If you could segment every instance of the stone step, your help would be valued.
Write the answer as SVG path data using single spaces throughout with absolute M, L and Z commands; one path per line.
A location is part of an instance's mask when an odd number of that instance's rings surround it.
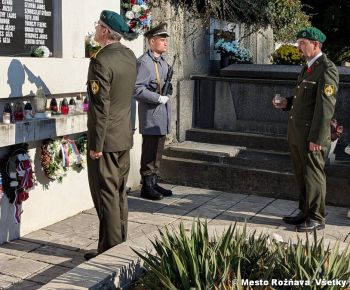
M 226 145 L 202 143 L 190 141 L 186 141 L 178 144 L 172 144 L 165 149 L 164 155 L 171 157 L 211 162 L 221 164 L 232 165 L 249 166 L 258 169 L 274 170 L 292 173 L 292 170 L 289 153 L 281 152 L 251 149 L 245 147 Z
M 293 174 L 284 170 L 273 170 L 258 168 L 255 166 L 249 166 L 229 164 L 224 164 L 216 162 L 190 159 L 173 157 L 163 155 L 161 170 L 161 176 L 164 181 L 175 184 L 200 187 L 239 193 L 250 194 L 255 194 L 268 197 L 297 200 L 298 198 L 298 192 Z M 350 182 L 349 178 L 345 178 L 327 177 L 327 203 L 340 206 L 350 206 Z
M 164 151 L 164 155 L 171 157 L 196 160 L 203 161 L 212 162 L 220 164 L 235 165 L 252 167 L 258 169 L 274 170 L 276 171 L 292 173 L 292 167 L 290 159 L 290 154 L 286 152 L 281 152 L 265 150 L 250 149 L 245 147 L 237 146 L 204 143 L 189 141 L 175 144 L 168 145 Z M 350 164 L 345 164 L 336 161 L 334 164 L 328 165 L 325 167 L 327 177 L 348 178 L 350 170 Z
M 286 138 L 287 132 L 287 122 L 266 122 L 247 120 L 237 120 L 236 123 L 236 130 L 234 131 L 250 133 L 261 134 L 272 136 L 277 136 Z
M 287 142 L 286 137 L 275 136 L 271 136 L 260 134 L 237 132 L 220 131 L 214 130 L 194 128 L 186 131 L 186 140 L 190 141 L 206 143 L 214 144 L 229 145 L 245 147 L 252 149 L 266 150 L 282 152 L 289 152 L 289 147 Z

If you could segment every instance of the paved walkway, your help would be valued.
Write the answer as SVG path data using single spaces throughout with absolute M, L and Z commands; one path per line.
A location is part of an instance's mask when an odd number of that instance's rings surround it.
M 198 217 L 209 220 L 209 224 L 219 229 L 236 221 L 240 224 L 247 220 L 249 230 L 263 231 L 271 234 L 275 233 L 285 240 L 291 239 L 295 240 L 297 236 L 293 226 L 288 226 L 281 221 L 281 215 L 292 214 L 297 206 L 297 202 L 237 193 L 230 193 L 189 187 L 168 185 L 175 193 L 173 197 L 154 202 L 138 198 L 139 192 L 131 193 L 129 197 L 129 231 L 128 240 L 133 241 L 141 240 L 144 235 L 156 231 L 157 227 L 169 224 L 177 225 L 181 220 L 189 227 L 194 217 Z M 94 208 L 60 222 L 27 235 L 19 239 L 0 246 L 0 289 L 38 289 L 48 282 L 84 262 L 83 255 L 88 251 L 97 247 L 98 220 Z M 350 219 L 346 217 L 348 209 L 344 208 L 327 206 L 328 213 L 326 229 L 319 232 L 326 240 L 332 242 L 337 240 L 350 244 Z

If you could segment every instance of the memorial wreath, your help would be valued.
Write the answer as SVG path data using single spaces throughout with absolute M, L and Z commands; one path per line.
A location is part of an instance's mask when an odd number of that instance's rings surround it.
M 133 32 L 138 34 L 142 34 L 150 29 L 152 16 L 150 10 L 149 1 L 145 0 L 123 0 L 121 5 L 128 25 Z
M 10 202 L 14 207 L 14 218 L 16 223 L 20 223 L 21 219 L 22 209 L 22 202 L 28 199 L 29 195 L 29 191 L 33 189 L 35 184 L 35 178 L 31 163 L 31 160 L 28 154 L 28 144 L 24 144 L 16 145 L 11 148 L 11 151 L 6 158 L 5 167 L 3 169 L 4 173 L 3 183 L 4 191 Z

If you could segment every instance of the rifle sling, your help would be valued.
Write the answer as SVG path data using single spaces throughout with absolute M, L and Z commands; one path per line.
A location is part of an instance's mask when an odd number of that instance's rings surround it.
M 157 91 L 161 96 L 161 81 L 159 72 L 157 62 L 155 61 L 153 61 L 155 69 L 156 77 L 158 86 Z

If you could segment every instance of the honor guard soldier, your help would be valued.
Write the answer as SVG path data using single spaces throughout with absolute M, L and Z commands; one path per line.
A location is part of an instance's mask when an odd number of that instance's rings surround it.
M 88 74 L 87 89 L 90 100 L 88 112 L 88 156 L 87 160 L 89 185 L 92 197 L 100 223 L 99 228 L 99 238 L 97 252 L 87 253 L 84 258 L 89 259 L 126 240 L 127 236 L 128 203 L 126 192 L 126 185 L 130 164 L 129 152 L 133 143 L 131 120 L 131 101 L 136 78 L 136 57 L 130 49 L 120 43 L 120 39 L 132 36 L 128 26 L 120 15 L 112 11 L 103 10 L 99 19 L 95 24 L 95 39 L 102 47 L 96 54 L 91 57 Z
M 326 179 L 324 168 L 331 141 L 330 121 L 334 113 L 339 82 L 337 67 L 322 53 L 321 49 L 326 37 L 319 29 L 311 27 L 300 31 L 297 35 L 298 48 L 307 64 L 302 70 L 298 78 L 295 95 L 280 102 L 273 101 L 274 106 L 289 111 L 288 126 L 288 141 L 290 148 L 293 167 L 300 193 L 299 198 L 299 214 L 292 216 L 286 216 L 282 218 L 286 223 L 296 225 L 297 231 L 311 231 L 325 228 L 325 213 Z
M 167 51 L 167 40 L 168 35 L 166 23 L 162 23 L 143 34 L 147 39 L 149 49 L 137 60 L 137 76 L 134 93 L 134 97 L 138 102 L 139 131 L 142 136 L 142 148 L 140 173 L 142 178 L 142 182 L 141 197 L 154 200 L 158 200 L 163 198 L 163 196 L 171 196 L 172 192 L 157 185 L 157 177 L 166 137 L 171 131 L 171 102 L 168 95 L 163 95 L 163 88 L 167 75 L 169 67 L 162 54 Z

